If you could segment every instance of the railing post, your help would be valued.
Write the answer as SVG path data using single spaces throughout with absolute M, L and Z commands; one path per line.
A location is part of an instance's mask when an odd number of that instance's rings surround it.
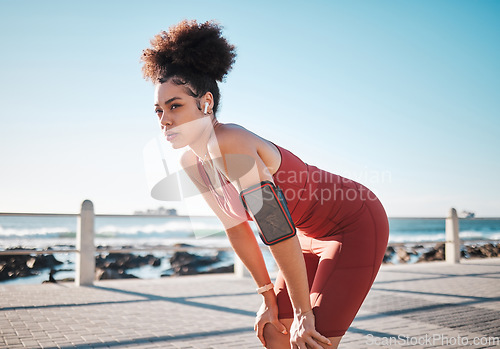
M 461 255 L 460 254 L 460 249 L 459 228 L 459 224 L 457 212 L 455 208 L 451 208 L 448 217 L 446 218 L 445 233 L 446 242 L 445 249 L 445 256 L 446 262 L 451 263 L 459 263 Z
M 89 200 L 84 200 L 81 207 L 81 212 L 78 218 L 77 231 L 77 251 L 75 284 L 78 286 L 92 286 L 95 276 L 95 257 L 94 234 L 94 210 L 93 203 Z

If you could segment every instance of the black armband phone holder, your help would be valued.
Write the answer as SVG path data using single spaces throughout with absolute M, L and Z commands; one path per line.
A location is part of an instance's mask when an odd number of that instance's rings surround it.
M 290 214 L 282 191 L 270 181 L 264 181 L 241 191 L 240 197 L 246 210 L 251 216 L 258 228 L 261 239 L 267 245 L 272 245 L 296 235 L 296 230 Z

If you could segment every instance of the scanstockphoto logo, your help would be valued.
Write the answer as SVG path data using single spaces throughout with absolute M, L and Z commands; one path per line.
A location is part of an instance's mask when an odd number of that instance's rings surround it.
M 420 346 L 455 347 L 480 346 L 488 346 L 486 347 L 500 346 L 500 337 L 476 337 L 472 338 L 458 335 L 454 336 L 443 334 L 439 334 L 428 334 L 417 336 L 400 335 L 392 337 L 379 337 L 372 334 L 366 335 L 365 340 L 366 338 L 365 345 L 372 347 L 399 347 Z

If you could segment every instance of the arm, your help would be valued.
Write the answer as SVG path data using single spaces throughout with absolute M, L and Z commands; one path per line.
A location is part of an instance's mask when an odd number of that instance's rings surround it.
M 181 159 L 181 164 L 190 179 L 195 185 L 209 206 L 223 224 L 231 245 L 235 252 L 249 271 L 256 283 L 258 287 L 264 286 L 270 282 L 270 278 L 266 268 L 260 247 L 251 228 L 247 222 L 230 217 L 221 209 L 208 189 L 205 185 L 198 171 L 195 155 L 189 151 L 184 153 Z
M 273 182 L 273 178 L 259 154 L 259 142 L 264 142 L 261 138 L 240 127 L 231 127 L 228 131 L 221 135 L 217 135 L 218 148 L 219 153 L 216 159 L 220 159 L 216 163 L 217 167 L 223 169 L 227 176 L 238 188 L 240 192 L 245 189 L 266 180 Z M 304 313 L 311 310 L 309 291 L 306 268 L 300 245 L 297 236 L 294 236 L 285 240 L 270 246 L 271 253 L 283 275 L 288 289 L 292 304 L 296 313 Z M 241 162 L 248 163 L 247 158 L 251 160 L 253 166 L 244 166 L 249 170 L 242 173 L 238 169 L 242 168 Z
M 305 313 L 311 310 L 306 268 L 300 245 L 297 236 L 291 238 L 278 243 L 269 247 L 276 262 L 284 277 L 295 314 L 300 314 Z
M 329 340 L 316 331 L 313 314 L 311 309 L 306 267 L 298 237 L 296 235 L 269 246 L 274 258 L 285 280 L 295 316 L 290 332 L 292 348 L 307 346 L 313 348 L 321 348 L 318 342 L 331 345 Z M 259 146 L 265 141 L 245 129 L 238 127 L 233 127 L 217 138 L 219 155 L 216 159 L 220 159 L 217 167 L 225 170 L 227 177 L 236 185 L 240 192 L 251 187 L 253 192 L 254 185 L 266 180 L 273 182 L 273 178 L 258 152 L 264 152 L 264 146 Z M 267 314 L 267 319 L 260 319 L 257 325 L 258 335 L 264 344 L 264 339 L 262 335 L 263 328 L 266 322 L 271 322 L 273 315 Z M 241 174 L 241 167 L 242 159 L 252 159 L 251 170 Z M 264 221 L 270 222 L 267 218 L 275 216 L 273 211 L 269 211 L 270 216 L 263 216 Z M 279 210 L 278 207 L 267 206 L 272 210 Z M 236 165 L 230 163 L 230 161 L 236 162 Z M 237 169 L 232 173 L 231 169 Z
M 261 249 L 255 237 L 254 233 L 248 223 L 246 222 L 231 228 L 225 230 L 233 249 L 250 273 L 255 281 L 258 287 L 261 287 L 271 282 L 262 254 Z

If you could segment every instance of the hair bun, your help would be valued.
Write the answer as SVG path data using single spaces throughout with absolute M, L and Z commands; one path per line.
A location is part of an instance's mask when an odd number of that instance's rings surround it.
M 229 44 L 222 34 L 222 27 L 213 21 L 208 21 L 199 25 L 195 20 L 189 21 L 185 20 L 169 28 L 168 32 L 162 31 L 151 40 L 152 48 L 144 50 L 141 59 L 144 63 L 142 70 L 145 78 L 153 81 L 157 81 L 162 78 L 178 74 L 187 75 L 205 75 L 217 81 L 223 81 L 224 77 L 231 69 L 236 57 L 235 47 Z

